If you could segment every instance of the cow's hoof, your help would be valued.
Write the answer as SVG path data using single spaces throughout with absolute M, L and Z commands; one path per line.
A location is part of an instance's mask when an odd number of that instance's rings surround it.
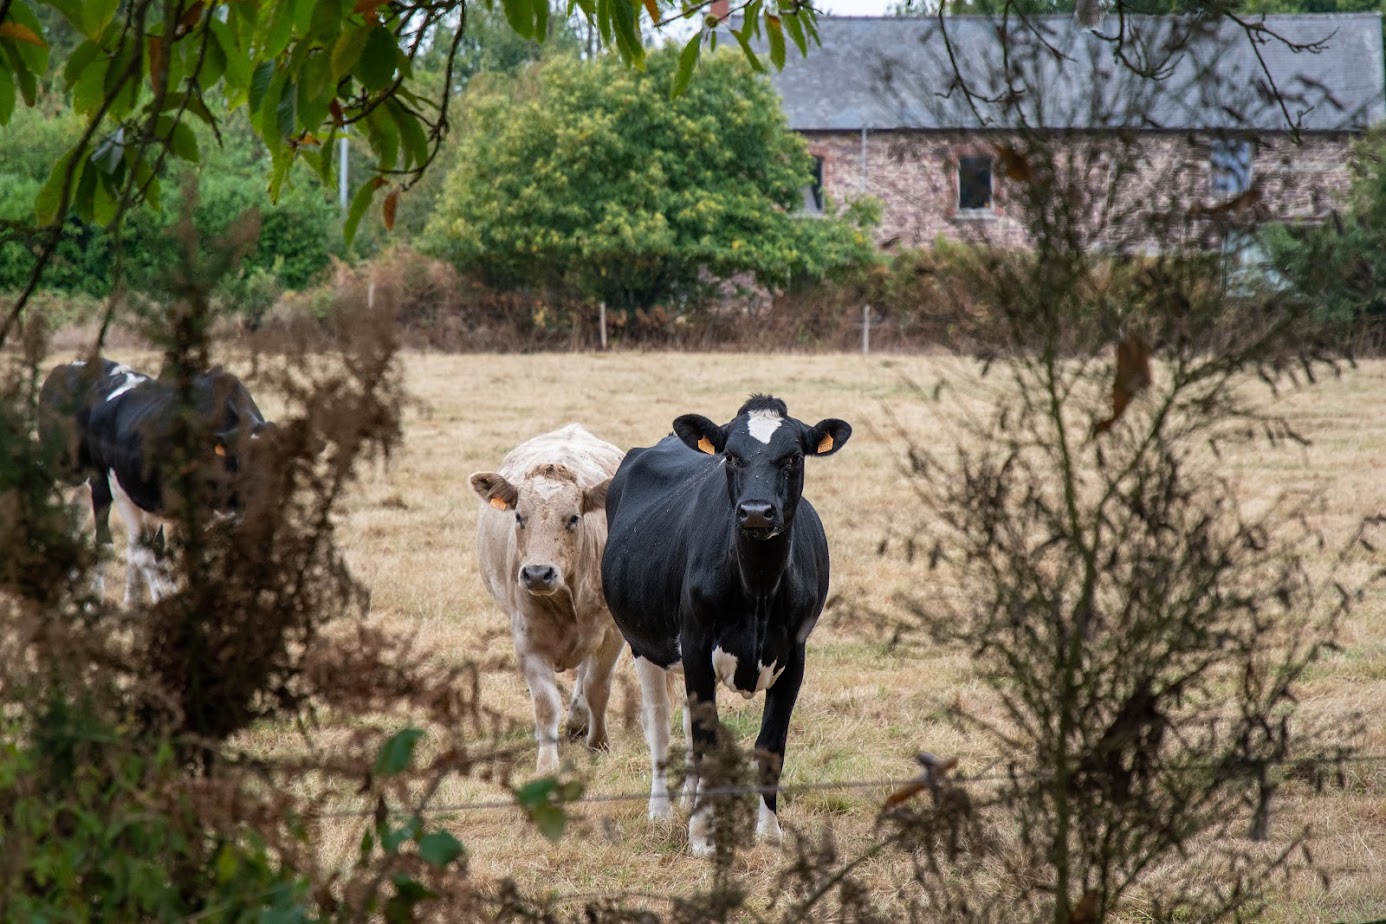
M 541 749 L 537 760 L 536 769 L 537 776 L 552 776 L 557 774 L 559 770 L 559 762 L 555 748 L 553 749 Z
M 769 844 L 778 845 L 782 839 L 782 831 L 776 813 L 768 808 L 762 799 L 759 809 L 756 828 L 756 839 Z
M 698 787 L 698 778 L 691 775 L 685 778 L 681 791 L 680 800 L 680 807 L 686 811 L 692 811 L 696 803 Z
M 668 820 L 672 814 L 672 805 L 666 794 L 663 798 L 657 797 L 651 797 L 648 808 L 648 818 L 653 821 L 661 821 Z
M 589 729 L 587 723 L 576 724 L 570 719 L 566 727 L 566 732 L 570 741 L 577 741 L 587 736 Z
M 587 742 L 587 746 L 591 751 L 605 752 L 610 750 L 608 738 L 605 734 L 598 736 L 589 736 Z
M 712 809 L 708 804 L 693 813 L 689 820 L 688 830 L 690 852 L 696 857 L 703 857 L 710 856 L 715 850 L 714 830 Z

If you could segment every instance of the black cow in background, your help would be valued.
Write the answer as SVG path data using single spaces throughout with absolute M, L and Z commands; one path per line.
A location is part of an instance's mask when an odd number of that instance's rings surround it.
M 694 759 L 682 799 L 690 810 L 689 841 L 695 855 L 713 850 L 710 804 L 698 798 L 697 761 L 716 737 L 715 692 L 718 681 L 746 697 L 765 690 L 766 700 L 756 747 L 762 787 L 778 785 L 790 720 L 805 671 L 805 643 L 824 606 L 829 587 L 829 546 L 819 517 L 803 495 L 805 457 L 827 456 L 842 448 L 852 432 L 846 421 L 830 418 L 811 426 L 788 416 L 784 401 L 756 394 L 725 427 L 693 413 L 677 418 L 673 434 L 653 447 L 631 449 L 613 479 L 606 502 L 609 531 L 602 567 L 603 586 L 612 615 L 632 648 L 644 699 L 642 722 L 653 763 L 649 816 L 662 819 L 671 813 L 665 773 L 669 747 L 670 672 L 682 670 L 687 699 L 683 719 Z M 757 837 L 779 840 L 774 790 L 762 796 L 756 829 Z
M 244 506 L 251 452 L 273 424 L 266 421 L 240 379 L 218 367 L 196 376 L 191 384 L 191 407 L 183 407 L 177 387 L 101 358 L 95 368 L 81 361 L 56 367 L 49 373 L 40 392 L 39 434 L 57 479 L 74 486 L 86 483 L 90 488 L 98 544 L 110 544 L 109 511 L 114 504 L 129 534 L 125 604 L 133 603 L 142 580 L 155 603 L 169 592 L 169 584 L 156 556 L 160 536 L 169 536 L 182 499 L 174 475 L 181 464 L 192 465 L 204 505 L 214 513 L 234 514 Z M 181 413 L 193 428 L 195 451 L 189 460 L 180 449 L 177 432 Z

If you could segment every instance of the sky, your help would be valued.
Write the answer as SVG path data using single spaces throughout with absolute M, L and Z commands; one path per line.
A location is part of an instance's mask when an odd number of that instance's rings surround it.
M 887 15 L 888 7 L 892 4 L 891 0 L 816 0 L 814 5 L 821 13 L 844 16 L 876 16 Z

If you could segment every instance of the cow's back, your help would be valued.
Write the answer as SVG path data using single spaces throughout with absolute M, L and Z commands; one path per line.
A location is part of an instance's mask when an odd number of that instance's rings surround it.
M 704 516 L 715 507 L 716 492 L 722 489 L 721 459 L 690 450 L 676 436 L 669 436 L 653 447 L 630 450 L 613 482 L 607 498 L 608 540 L 602 564 L 603 585 L 611 612 L 637 655 L 667 666 L 677 660 L 676 640 L 679 634 L 679 606 L 689 565 L 698 545 L 710 546 L 720 541 L 721 524 Z
M 87 433 L 97 383 L 118 368 L 118 363 L 102 358 L 94 369 L 86 362 L 79 361 L 63 364 L 52 369 L 43 382 L 38 399 L 38 427 L 44 462 L 54 477 L 70 484 L 79 484 L 87 478 L 93 467 Z
M 596 437 L 579 424 L 575 423 L 525 441 L 506 454 L 498 471 L 513 483 L 520 481 L 535 466 L 548 463 L 562 465 L 573 471 L 580 486 L 589 487 L 600 483 L 615 474 L 622 461 L 623 453 L 616 447 Z

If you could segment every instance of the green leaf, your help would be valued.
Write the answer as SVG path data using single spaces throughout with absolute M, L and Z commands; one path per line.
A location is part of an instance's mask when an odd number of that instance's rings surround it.
M 287 74 L 285 82 L 280 92 L 275 112 L 277 129 L 280 139 L 296 136 L 297 132 L 297 110 L 296 103 L 297 95 L 293 84 L 287 80 Z
M 265 34 L 265 43 L 263 47 L 263 59 L 273 59 L 278 57 L 288 45 L 293 37 L 296 9 L 298 4 L 292 0 L 278 0 L 267 5 L 272 12 Z
M 353 72 L 365 49 L 370 36 L 370 27 L 350 27 L 339 35 L 333 48 L 331 56 L 331 69 L 333 80 L 339 80 Z
M 645 62 L 644 46 L 640 36 L 638 18 L 630 0 L 611 0 L 610 4 L 613 16 L 613 30 L 617 45 L 623 59 L 643 71 Z
M 420 902 L 437 896 L 433 892 L 406 874 L 396 873 L 391 878 L 397 892 L 386 903 L 383 910 L 385 921 L 389 924 L 412 924 L 416 919 L 413 907 Z
M 546 803 L 558 787 L 558 781 L 553 777 L 541 777 L 523 786 L 515 792 L 517 800 L 522 807 L 530 809 Z
M 565 830 L 567 817 L 565 812 L 561 807 L 545 805 L 530 810 L 530 817 L 544 836 L 552 842 L 557 843 L 561 838 Z
M 14 81 L 9 70 L 0 66 L 0 126 L 7 125 L 11 118 L 15 107 L 16 89 Z
M 182 120 L 173 125 L 170 140 L 170 149 L 177 157 L 191 164 L 200 164 L 200 154 L 196 134 L 188 124 Z
M 739 30 L 733 28 L 729 30 L 740 46 L 747 60 L 755 72 L 764 74 L 766 70 L 750 44 L 748 33 L 746 28 Z
M 373 769 L 374 775 L 385 776 L 397 775 L 406 769 L 411 763 L 415 746 L 424 735 L 422 730 L 412 727 L 407 727 L 389 738 L 380 748 Z M 357 191 L 350 208 L 350 213 L 356 213 L 357 221 L 368 205 L 374 192 L 384 181 L 378 178 L 365 184 Z M 347 222 L 351 223 L 350 214 Z
M 396 99 L 391 98 L 385 103 L 398 128 L 405 154 L 405 167 L 420 166 L 428 160 L 428 139 L 420 118 Z
M 808 53 L 807 41 L 800 15 L 797 11 L 785 13 L 784 20 L 788 32 L 792 41 L 803 57 L 807 57 Z
M 424 861 L 437 868 L 444 868 L 464 853 L 463 845 L 451 834 L 445 831 L 436 831 L 423 836 L 418 842 L 420 856 Z
M 63 70 L 64 80 L 64 86 L 70 89 L 84 73 L 88 67 L 100 57 L 104 57 L 104 50 L 96 43 L 88 41 L 81 44 L 72 52 Z
M 397 163 L 400 137 L 399 130 L 390 114 L 381 107 L 376 107 L 365 120 L 365 128 L 372 150 L 377 156 L 379 170 L 393 170 Z
M 38 224 L 42 226 L 51 225 L 57 219 L 62 190 L 69 167 L 73 162 L 76 152 L 75 148 L 65 153 L 54 165 L 47 179 L 35 197 L 35 210 Z M 76 190 L 85 162 L 80 160 L 75 163 L 72 180 L 72 189 Z
M 16 0 L 9 8 L 5 25 L 25 30 L 44 44 L 35 45 L 26 41 L 0 39 L 23 60 L 29 71 L 36 75 L 46 73 L 49 56 L 49 48 L 45 41 L 42 25 L 25 0 Z
M 765 19 L 770 58 L 773 66 L 778 70 L 782 70 L 785 64 L 786 56 L 786 49 L 784 36 L 780 20 L 778 16 L 767 14 Z
M 103 227 L 109 225 L 116 215 L 120 192 L 111 176 L 103 173 L 87 173 L 95 179 L 92 189 L 91 219 L 94 223 Z
M 382 849 L 387 853 L 395 853 L 402 844 L 417 837 L 422 826 L 422 820 L 417 816 L 413 816 L 398 828 L 382 830 L 381 843 Z
M 702 31 L 700 31 L 686 44 L 679 57 L 677 68 L 671 89 L 671 99 L 677 98 L 685 92 L 692 78 L 694 70 L 699 59 L 702 42 Z
M 72 103 L 74 110 L 83 115 L 92 115 L 98 110 L 105 97 L 105 79 L 108 60 L 103 58 L 92 62 L 78 77 L 76 83 L 72 90 Z
M 286 146 L 281 146 L 272 155 L 271 161 L 272 166 L 268 192 L 271 202 L 277 203 L 283 188 L 289 179 L 294 161 L 294 150 Z
M 502 0 L 503 11 L 507 21 L 515 32 L 522 37 L 534 39 L 539 37 L 535 30 L 535 15 L 534 8 L 539 3 L 546 3 L 548 0 Z
M 210 23 L 211 32 L 225 59 L 224 80 L 231 100 L 241 100 L 254 83 L 250 55 L 244 51 L 244 47 L 232 25 L 213 16 Z M 272 62 L 262 62 L 260 66 L 269 65 L 272 69 Z
M 367 89 L 374 91 L 381 90 L 389 86 L 394 77 L 399 53 L 393 34 L 386 28 L 378 26 L 370 30 L 357 68 L 355 72 Z
M 4 67 L 7 62 L 18 84 L 19 90 L 25 101 L 26 105 L 33 106 L 37 98 L 37 76 L 25 63 L 12 43 L 0 41 L 0 50 L 3 54 L 5 60 L 0 62 L 0 68 Z
M 261 61 L 255 68 L 249 84 L 249 107 L 253 115 L 260 110 L 265 96 L 275 77 L 275 67 L 273 61 Z

